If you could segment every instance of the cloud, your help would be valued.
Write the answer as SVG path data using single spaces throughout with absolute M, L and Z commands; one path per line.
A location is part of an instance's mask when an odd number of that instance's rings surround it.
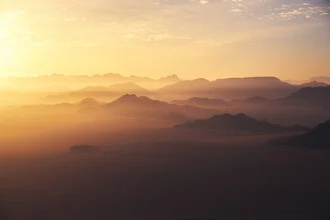
M 326 5 L 319 1 L 310 2 L 299 0 L 289 0 L 285 1 L 281 0 L 228 0 L 227 1 L 231 6 L 231 11 L 235 12 L 239 12 L 247 14 L 258 19 L 268 19 L 272 20 L 276 19 L 281 20 L 287 20 L 310 19 L 316 19 L 322 16 L 328 16 L 330 12 L 330 7 Z

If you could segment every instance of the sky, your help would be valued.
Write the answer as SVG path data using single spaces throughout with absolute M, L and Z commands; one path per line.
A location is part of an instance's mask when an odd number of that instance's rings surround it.
M 304 79 L 315 76 L 330 76 L 330 5 L 321 0 L 308 1 L 304 0 L 33 0 L 0 0 L 0 76 L 31 76 L 58 73 L 59 74 L 88 74 L 119 73 L 125 75 L 136 75 L 154 77 L 176 74 L 183 78 L 205 77 L 210 79 L 231 77 L 262 76 L 276 76 L 283 79 Z

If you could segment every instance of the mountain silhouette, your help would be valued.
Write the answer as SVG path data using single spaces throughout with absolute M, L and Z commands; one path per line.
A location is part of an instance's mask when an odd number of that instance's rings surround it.
M 305 83 L 300 85 L 300 87 L 304 88 L 307 87 L 324 87 L 329 86 L 327 83 L 315 81 L 311 81 L 307 83 Z
M 150 107 L 148 106 L 157 107 L 162 107 L 168 105 L 168 103 L 156 100 L 153 100 L 145 96 L 138 96 L 134 94 L 127 94 L 122 96 L 116 100 L 106 105 L 109 106 L 125 106 L 127 105 L 137 107 Z
M 180 118 L 181 121 L 187 117 L 192 118 L 210 116 L 216 113 L 216 111 L 209 110 L 190 106 L 181 106 L 157 100 L 150 99 L 149 97 L 143 96 L 138 96 L 134 94 L 126 94 L 114 101 L 105 105 L 104 104 L 104 109 L 117 115 L 129 116 L 138 117 L 152 117 L 168 119 L 176 117 L 176 118 Z
M 318 77 L 314 77 L 309 80 L 312 81 L 316 81 L 325 83 L 330 84 L 330 77 L 324 76 L 320 76 Z
M 212 83 L 220 87 L 235 88 L 280 88 L 291 87 L 292 85 L 288 83 L 284 82 L 279 79 L 275 77 L 248 77 L 244 78 L 238 78 L 218 79 L 216 80 Z
M 262 95 L 267 98 L 279 98 L 287 95 L 300 89 L 300 87 L 292 85 L 288 83 L 282 81 L 275 77 L 251 77 L 247 78 L 240 78 L 218 79 L 214 81 L 209 81 L 205 79 L 198 79 L 187 81 L 181 81 L 172 85 L 168 85 L 156 91 L 157 94 L 161 97 L 176 99 L 195 97 L 206 97 L 216 99 L 223 99 L 227 100 L 234 99 L 244 99 L 249 97 L 258 96 Z
M 76 104 L 77 108 L 78 108 L 77 112 L 81 113 L 85 113 L 94 112 L 97 110 L 100 110 L 102 106 L 104 103 L 98 101 L 92 98 L 85 98 Z
M 137 76 L 133 75 L 129 76 L 124 76 L 119 74 L 113 73 L 108 73 L 106 74 L 82 75 L 68 75 L 58 74 L 44 75 L 36 77 L 6 77 L 1 80 L 6 83 L 4 84 L 11 85 L 12 89 L 30 88 L 32 89 L 43 88 L 47 85 L 45 89 L 49 89 L 50 85 L 57 89 L 56 92 L 62 92 L 68 90 L 78 90 L 82 88 L 86 87 L 90 85 L 101 86 L 107 86 L 113 84 L 123 83 L 127 83 L 132 82 L 140 85 L 144 87 L 159 88 L 169 84 L 177 82 L 181 80 L 177 75 L 171 75 L 158 79 L 153 79 L 155 78 Z M 67 88 L 64 90 L 61 88 Z
M 283 132 L 305 131 L 308 129 L 300 126 L 287 127 L 275 124 L 270 123 L 266 121 L 260 121 L 252 118 L 242 113 L 236 115 L 226 114 L 220 115 L 216 115 L 208 119 L 198 120 L 193 121 L 185 123 L 180 125 L 176 125 L 175 128 L 195 129 L 208 130 L 217 130 L 225 132 L 234 133 L 260 133 Z
M 77 105 L 82 106 L 80 107 L 87 106 L 97 106 L 101 104 L 100 102 L 95 99 L 91 98 L 86 98 L 77 103 Z
M 303 104 L 325 106 L 330 106 L 330 86 L 326 86 L 328 87 L 316 87 L 312 88 L 312 87 L 303 88 L 298 91 L 291 94 L 283 99 L 285 101 L 288 103 L 295 104 Z
M 315 148 L 315 149 L 320 148 L 325 148 L 330 149 L 330 120 L 329 120 L 324 123 L 320 124 L 307 133 L 303 135 L 298 136 L 286 142 L 286 144 L 291 145 L 306 147 Z
M 180 105 L 185 105 L 201 107 L 217 107 L 229 104 L 227 102 L 221 99 L 212 99 L 206 98 L 194 97 L 187 100 L 174 100 L 170 103 Z
M 116 84 L 109 86 L 91 86 L 78 90 L 67 93 L 63 93 L 50 96 L 46 99 L 54 101 L 61 100 L 65 100 L 71 102 L 82 99 L 86 97 L 90 97 L 96 99 L 106 101 L 112 100 L 123 94 L 128 93 L 132 93 L 140 95 L 149 95 L 151 92 L 134 83 L 130 82 L 126 82 L 128 83 L 122 83 Z
M 199 91 L 203 91 L 207 89 L 211 84 L 211 82 L 203 78 L 201 78 L 192 80 L 181 81 L 171 85 L 165 86 L 165 87 L 158 90 L 159 93 L 169 93 L 184 92 Z
M 231 104 L 236 103 L 253 104 L 266 104 L 270 102 L 271 101 L 273 100 L 269 99 L 259 96 L 253 96 L 255 97 L 251 97 L 244 99 L 236 99 L 231 101 Z

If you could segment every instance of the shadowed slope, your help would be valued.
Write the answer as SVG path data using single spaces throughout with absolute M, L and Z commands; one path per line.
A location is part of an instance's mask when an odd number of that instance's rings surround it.
M 289 141 L 288 140 L 288 144 L 293 145 L 308 147 L 315 148 L 325 148 L 330 149 L 330 120 L 317 126 L 309 132 L 303 135 L 298 136 Z
M 252 118 L 246 115 L 241 113 L 236 115 L 225 114 L 221 115 L 216 115 L 208 119 L 204 120 L 197 120 L 183 124 L 175 126 L 176 128 L 195 129 L 206 129 L 217 130 L 227 132 L 234 132 L 255 133 L 263 133 L 276 132 L 305 131 L 309 129 L 299 126 L 287 127 L 275 124 L 272 124 L 266 121 L 260 121 Z
M 125 116 L 152 118 L 165 119 L 170 119 L 172 120 L 176 118 L 181 120 L 177 121 L 181 121 L 185 118 L 192 118 L 209 117 L 217 113 L 215 111 L 189 106 L 181 106 L 157 100 L 151 99 L 145 96 L 138 96 L 134 94 L 127 94 L 110 103 L 106 104 L 104 109 L 115 114 Z
M 201 107 L 213 107 L 224 106 L 228 103 L 227 102 L 221 99 L 212 99 L 206 98 L 194 97 L 187 100 L 174 100 L 171 102 L 172 104 L 183 105 L 187 105 Z

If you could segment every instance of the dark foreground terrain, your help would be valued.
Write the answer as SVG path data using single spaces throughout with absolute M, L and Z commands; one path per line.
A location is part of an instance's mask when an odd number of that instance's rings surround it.
M 323 220 L 330 219 L 330 151 L 302 149 L 288 146 L 269 146 L 265 143 L 274 136 L 242 136 L 222 135 L 214 131 L 203 134 L 199 131 L 180 131 L 173 129 L 161 129 L 154 131 L 128 134 L 124 136 L 116 135 L 109 135 L 107 144 L 100 142 L 82 147 L 69 147 L 74 136 L 61 136 L 61 140 L 49 139 L 49 143 L 59 147 L 60 151 L 43 155 L 18 156 L 14 155 L 0 157 L 0 220 L 7 220 L 144 220 L 264 220 Z M 96 148 L 88 151 L 88 147 Z

